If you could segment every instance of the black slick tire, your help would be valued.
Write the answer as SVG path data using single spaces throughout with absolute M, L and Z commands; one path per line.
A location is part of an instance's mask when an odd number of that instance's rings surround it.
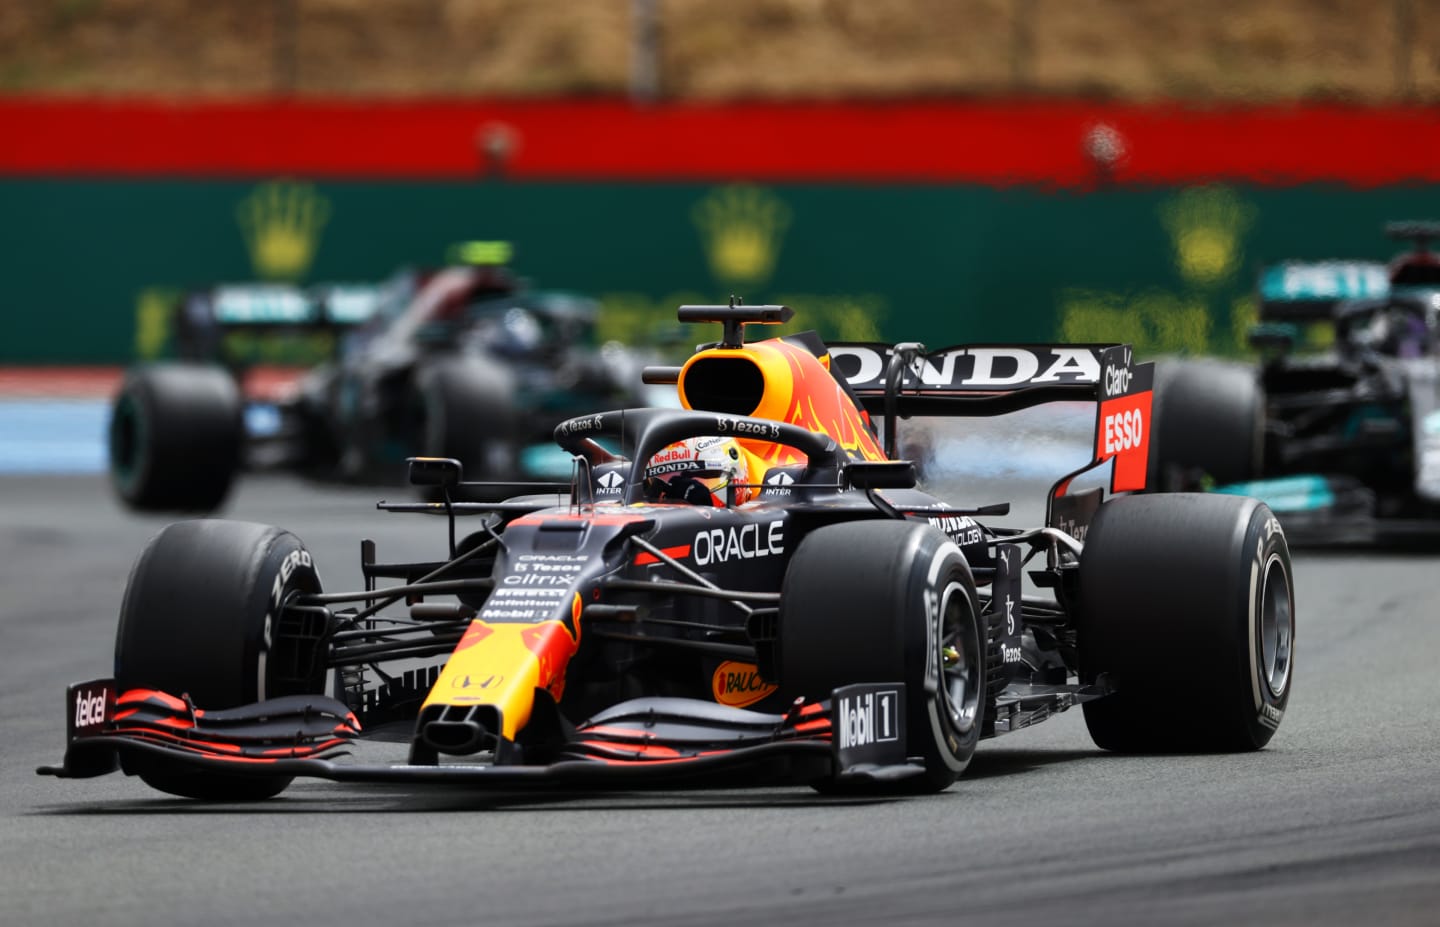
M 513 479 L 518 466 L 516 443 L 520 426 L 514 405 L 513 384 L 505 371 L 470 358 L 442 358 L 425 366 L 417 376 L 416 385 L 421 407 L 420 455 L 453 458 L 461 461 L 466 481 L 480 481 Z M 463 489 L 455 494 L 456 501 L 496 501 L 482 493 Z
M 1158 361 L 1155 372 L 1148 480 L 1152 489 L 1172 491 L 1199 488 L 1205 483 L 1224 484 L 1243 482 L 1259 477 L 1263 466 L 1265 409 L 1263 391 L 1254 369 L 1240 364 L 1214 360 L 1171 360 Z
M 1270 740 L 1284 715 L 1293 677 L 1294 593 L 1289 550 L 1279 523 L 1264 503 L 1248 497 L 1183 493 L 1121 497 L 1102 504 L 1086 535 L 1079 573 L 1079 652 L 1082 681 L 1093 683 L 1103 676 L 1115 692 L 1082 706 L 1092 740 L 1103 749 L 1125 752 L 1228 752 L 1260 749 Z
M 872 521 L 821 527 L 807 536 L 794 553 L 783 583 L 779 621 L 779 683 L 791 695 L 823 700 L 837 687 L 855 683 L 900 681 L 906 685 L 907 716 L 904 722 L 908 754 L 923 757 L 925 772 L 917 786 L 923 791 L 939 791 L 952 784 L 968 764 L 982 728 L 981 706 L 985 689 L 985 645 L 973 577 L 961 550 L 939 530 L 912 522 Z
M 150 541 L 133 567 L 122 604 L 115 648 L 115 676 L 119 689 L 148 688 L 190 698 L 201 710 L 231 708 L 285 695 L 323 693 L 326 664 L 316 629 L 297 626 L 283 612 L 282 605 L 296 593 L 322 591 L 310 553 L 293 534 L 274 527 L 226 520 L 193 520 L 169 525 Z M 288 785 L 291 777 L 257 777 L 182 770 L 148 759 L 127 761 L 125 769 L 163 792 L 208 800 L 252 800 L 274 796 Z
M 219 507 L 226 497 L 242 461 L 244 434 L 242 398 L 234 378 L 223 369 L 202 365 L 176 363 L 142 367 L 129 371 L 114 401 L 108 435 L 109 474 L 114 491 L 126 506 L 143 511 L 211 511 Z

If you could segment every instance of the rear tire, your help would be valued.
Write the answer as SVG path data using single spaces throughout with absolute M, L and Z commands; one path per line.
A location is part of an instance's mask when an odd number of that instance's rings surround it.
M 222 505 L 240 465 L 244 438 L 242 398 L 234 378 L 223 369 L 195 364 L 161 364 L 129 371 L 113 404 L 108 436 L 109 472 L 115 492 L 126 505 L 137 510 L 211 511 Z
M 1291 561 L 1284 534 L 1269 508 L 1254 498 L 1225 495 L 1171 494 L 1121 497 L 1102 505 L 1086 535 L 1079 576 L 1079 655 L 1082 681 L 1093 684 L 1103 673 L 1116 692 L 1082 706 L 1093 741 L 1103 749 L 1126 752 L 1227 752 L 1259 749 L 1269 741 L 1281 720 L 1289 697 L 1293 665 L 1294 617 Z
M 131 573 L 122 604 L 115 651 L 115 676 L 119 689 L 150 688 L 191 699 L 198 708 L 214 710 L 235 707 L 285 695 L 324 693 L 325 664 L 314 629 L 298 626 L 281 614 L 284 602 L 296 593 L 320 593 L 321 585 L 310 554 L 293 534 L 274 527 L 233 521 L 199 520 L 170 524 L 146 546 Z M 150 758 L 130 758 L 125 768 L 159 791 L 206 800 L 251 800 L 271 797 L 287 787 L 292 777 L 258 777 L 178 770 Z
M 1153 399 L 1153 426 L 1150 444 L 1149 481 L 1152 488 L 1169 491 L 1201 488 L 1209 484 L 1231 484 L 1255 479 L 1261 474 L 1264 449 L 1264 394 L 1254 370 L 1248 366 L 1213 360 L 1163 360 L 1156 365 Z
M 908 714 L 905 723 L 908 753 L 924 757 L 925 774 L 918 784 L 923 791 L 939 791 L 951 785 L 968 764 L 981 731 L 986 649 L 973 577 L 961 550 L 939 530 L 912 522 L 872 521 L 821 527 L 806 537 L 795 551 L 784 579 L 779 618 L 779 673 L 781 686 L 792 695 L 825 700 L 835 688 L 853 683 L 904 682 Z M 943 651 L 949 646 L 957 654 L 947 666 Z

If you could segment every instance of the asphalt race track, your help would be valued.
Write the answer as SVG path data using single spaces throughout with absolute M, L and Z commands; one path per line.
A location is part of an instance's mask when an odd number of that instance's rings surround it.
M 570 796 L 401 792 L 300 782 L 278 799 L 257 806 L 205 806 L 160 795 L 122 776 L 71 782 L 35 776 L 34 767 L 61 757 L 64 684 L 109 673 L 118 600 L 132 559 L 163 521 L 123 514 L 94 476 L 0 476 L 0 924 L 615 924 L 1060 924 L 1440 924 L 1440 739 L 1434 727 L 1440 635 L 1434 552 L 1297 554 L 1298 654 L 1296 686 L 1283 727 L 1267 751 L 1239 756 L 1116 757 L 1093 749 L 1078 711 L 985 744 L 961 783 L 939 796 L 889 801 L 824 799 L 802 788 Z M 247 480 L 226 515 L 292 527 L 310 545 L 330 589 L 357 584 L 358 538 L 376 537 L 381 558 L 436 555 L 444 542 L 443 521 L 373 512 L 374 491 L 323 488 L 282 477 Z M 979 504 L 1018 487 L 1002 481 L 960 497 Z M 1044 488 L 1028 482 L 1022 491 L 1034 500 Z

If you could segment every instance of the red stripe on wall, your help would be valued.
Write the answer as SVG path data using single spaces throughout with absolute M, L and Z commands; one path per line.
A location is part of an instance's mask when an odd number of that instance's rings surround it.
M 106 366 L 0 366 L 0 400 L 41 398 L 48 399 L 91 399 L 113 397 L 119 388 L 124 374 L 123 368 Z M 246 371 L 243 386 L 247 398 L 273 402 L 283 401 L 294 394 L 305 369 L 256 365 Z
M 1096 182 L 1095 166 L 1085 153 L 1086 138 L 1098 124 L 1116 129 L 1125 151 L 1113 174 L 1120 183 L 1165 184 L 1222 180 L 1288 184 L 1330 180 L 1363 186 L 1440 180 L 1440 111 L 1422 107 L 1374 109 L 1333 105 L 1214 109 L 1028 101 L 748 104 L 634 106 L 622 101 L 463 102 L 247 101 L 223 102 L 77 101 L 0 98 L 0 174 L 28 176 L 152 176 L 460 179 L 477 176 L 485 164 L 477 143 L 498 127 L 516 142 L 506 173 L 516 179 L 944 182 L 1084 187 Z

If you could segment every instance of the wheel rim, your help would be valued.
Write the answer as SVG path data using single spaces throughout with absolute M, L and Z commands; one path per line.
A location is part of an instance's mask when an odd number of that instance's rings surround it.
M 1293 612 L 1286 572 L 1279 556 L 1272 554 L 1265 566 L 1261 599 L 1261 612 L 1259 624 L 1261 663 L 1261 673 L 1272 696 L 1279 699 L 1286 692 L 1290 673 L 1293 636 Z
M 964 589 L 959 583 L 951 583 L 944 592 L 941 605 L 941 630 L 938 643 L 940 663 L 942 667 L 940 691 L 945 715 L 950 725 L 960 733 L 968 733 L 976 722 L 979 710 L 980 697 L 981 655 L 976 652 L 978 633 L 975 615 Z

